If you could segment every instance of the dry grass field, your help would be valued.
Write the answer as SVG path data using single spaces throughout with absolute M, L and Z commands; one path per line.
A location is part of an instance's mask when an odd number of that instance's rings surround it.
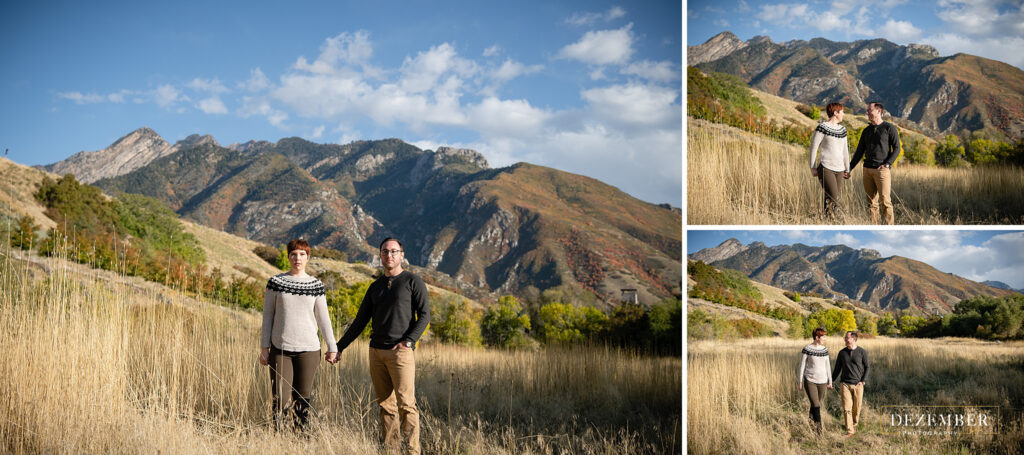
M 365 341 L 346 350 L 339 365 L 321 364 L 315 386 L 315 424 L 308 438 L 269 430 L 269 376 L 257 361 L 260 316 L 200 301 L 162 286 L 52 258 L 39 258 L 0 248 L 0 351 L 6 356 L 0 366 L 0 453 L 377 453 L 377 413 L 367 370 Z M 681 404 L 681 359 L 646 357 L 603 347 L 554 349 L 522 352 L 475 350 L 425 343 L 417 352 L 417 398 L 421 410 L 423 453 L 516 454 L 680 453 L 682 449 Z
M 1024 453 L 1024 352 L 1024 342 L 996 343 L 965 339 L 899 339 L 880 337 L 859 342 L 869 353 L 871 368 L 865 389 L 860 431 L 853 437 L 845 437 L 841 402 L 838 392 L 830 391 L 822 414 L 825 431 L 821 437 L 812 432 L 807 415 L 809 402 L 804 392 L 796 389 L 800 350 L 808 341 L 777 338 L 724 342 L 706 341 L 690 342 L 688 348 L 687 406 L 688 452 L 698 454 L 792 454 L 853 453 L 909 454 L 928 453 Z M 951 436 L 884 434 L 881 406 L 908 405 L 939 405 L 1000 406 L 998 435 Z M 829 337 L 826 342 L 833 359 L 843 345 L 841 337 Z
M 822 189 L 809 170 L 809 151 L 796 145 L 782 143 L 723 125 L 688 117 L 687 142 L 687 196 L 688 222 L 692 224 L 735 225 L 780 224 L 827 224 L 822 218 Z M 950 169 L 913 165 L 902 163 L 893 169 L 893 198 L 896 224 L 1024 224 L 1024 170 L 1004 167 L 985 167 Z M 862 166 L 858 165 L 849 179 L 843 183 L 838 224 L 857 225 L 870 224 L 862 182 Z

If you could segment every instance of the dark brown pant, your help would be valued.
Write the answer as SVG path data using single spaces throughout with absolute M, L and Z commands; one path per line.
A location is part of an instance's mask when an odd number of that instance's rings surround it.
M 274 425 L 275 429 L 280 429 L 285 415 L 290 406 L 294 411 L 294 422 L 297 429 L 304 429 L 308 423 L 312 397 L 312 388 L 316 372 L 320 362 L 320 351 L 307 351 L 301 352 L 280 350 L 272 346 L 270 353 L 270 371 L 272 391 Z
M 816 430 L 820 432 L 822 427 L 820 409 L 824 406 L 825 398 L 827 394 L 827 383 L 821 384 L 813 383 L 804 378 L 804 389 L 811 403 L 810 411 L 809 415 L 814 425 Z
M 823 207 L 824 215 L 826 220 L 834 220 L 836 216 L 836 212 L 844 173 L 843 171 L 833 171 L 819 164 L 818 169 L 818 177 L 824 193 L 823 200 Z

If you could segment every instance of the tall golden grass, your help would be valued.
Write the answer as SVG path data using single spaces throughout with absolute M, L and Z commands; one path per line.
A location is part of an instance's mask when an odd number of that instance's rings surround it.
M 840 397 L 837 392 L 829 392 L 823 412 L 824 433 L 818 437 L 810 427 L 808 415 L 809 401 L 804 392 L 797 389 L 797 373 L 800 349 L 809 341 L 776 338 L 725 342 L 703 341 L 689 343 L 688 352 L 687 402 L 688 452 L 697 454 L 897 453 L 1022 453 L 1024 445 L 1024 353 L 1024 342 L 996 343 L 962 339 L 896 339 L 879 337 L 858 343 L 869 352 L 871 367 L 865 390 L 860 432 L 852 438 L 846 438 Z M 999 434 L 966 436 L 896 435 L 883 433 L 881 405 L 933 405 L 1000 406 Z M 833 359 L 844 344 L 840 337 L 829 337 L 826 342 Z
M 41 258 L 0 248 L 0 411 L 0 453 L 377 453 L 378 414 L 368 376 L 365 341 L 346 349 L 338 366 L 322 363 L 314 388 L 316 417 L 309 438 L 269 429 L 269 375 L 257 362 L 260 316 L 211 304 L 161 286 L 53 258 Z M 420 407 L 424 453 L 679 453 L 681 449 L 681 359 L 647 357 L 604 347 L 554 349 L 510 353 L 424 344 L 417 352 L 417 399 Z
M 804 148 L 771 140 L 730 127 L 688 117 L 687 144 L 687 200 L 688 222 L 692 224 L 829 224 L 822 216 L 822 189 L 809 170 L 809 151 Z M 900 163 L 892 172 L 893 180 L 892 194 L 896 224 L 1021 224 L 1024 220 L 1024 170 L 1008 167 L 984 167 L 949 169 Z M 871 224 L 862 182 L 862 165 L 857 165 L 849 179 L 842 183 L 838 224 Z

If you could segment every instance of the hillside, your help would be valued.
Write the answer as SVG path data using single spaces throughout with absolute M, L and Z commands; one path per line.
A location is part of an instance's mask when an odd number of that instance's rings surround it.
M 933 47 L 915 44 L 900 46 L 883 39 L 835 42 L 820 38 L 774 43 L 768 37 L 760 36 L 743 42 L 727 31 L 688 49 L 689 63 L 705 71 L 714 71 L 735 75 L 754 88 L 803 103 L 823 106 L 829 102 L 839 101 L 862 113 L 870 101 L 881 101 L 894 116 L 910 122 L 931 136 L 955 133 L 963 136 L 973 131 L 984 131 L 998 138 L 1013 141 L 1024 137 L 1024 71 L 1004 63 L 966 54 L 941 57 Z
M 681 215 L 673 210 L 643 202 L 597 180 L 527 163 L 491 170 L 484 158 L 473 150 L 439 147 L 437 151 L 423 150 L 397 139 L 354 142 L 346 145 L 316 144 L 295 137 L 272 143 L 260 140 L 221 148 L 214 141 L 176 151 L 122 175 L 95 183 L 109 193 L 137 193 L 161 199 L 186 219 L 247 238 L 276 245 L 301 235 L 317 245 L 339 249 L 351 258 L 371 261 L 378 242 L 388 235 L 402 238 L 409 262 L 453 277 L 453 287 L 468 287 L 535 298 L 545 289 L 562 288 L 592 293 L 599 307 L 617 304 L 621 288 L 637 289 L 641 301 L 649 304 L 681 293 Z
M 260 287 L 264 284 L 260 280 L 282 272 L 256 255 L 253 250 L 260 243 L 182 219 L 184 231 L 194 236 L 205 253 L 207 269 L 217 268 L 228 278 L 256 278 Z M 40 170 L 0 158 L 0 175 L 13 184 L 0 193 L 0 219 L 13 219 L 27 214 L 45 231 L 56 224 L 44 212 L 44 208 L 33 196 L 45 176 L 58 177 Z M 336 272 L 350 284 L 372 280 L 372 268 L 366 265 L 313 257 L 308 266 L 310 273 L 316 275 L 326 271 Z M 449 298 L 457 295 L 453 291 L 427 283 L 428 289 L 433 295 Z M 137 277 L 123 277 L 118 280 L 128 280 L 138 287 L 148 288 L 155 285 Z M 28 254 L 21 258 L 40 264 L 45 264 L 47 259 Z M 471 306 L 482 308 L 482 304 L 471 299 Z
M 799 244 L 768 247 L 759 241 L 743 246 L 733 238 L 716 247 L 702 250 L 690 256 L 694 260 L 709 259 L 714 267 L 737 270 L 758 282 L 801 293 L 817 293 L 832 299 L 853 300 L 876 312 L 906 310 L 919 314 L 948 314 L 960 300 L 978 296 L 1004 297 L 1015 293 L 996 288 L 940 271 L 922 262 L 897 256 L 882 258 L 877 251 L 864 249 L 857 250 L 841 245 L 814 247 Z

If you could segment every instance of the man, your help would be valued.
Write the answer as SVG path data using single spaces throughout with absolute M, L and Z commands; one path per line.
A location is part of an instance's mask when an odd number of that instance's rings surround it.
M 385 274 L 371 284 L 366 293 L 354 320 L 338 343 L 339 354 L 358 336 L 372 319 L 369 349 L 369 369 L 381 415 L 382 437 L 384 443 L 390 453 L 400 453 L 402 436 L 405 440 L 407 454 L 420 454 L 419 421 L 415 398 L 415 372 L 414 349 L 416 343 L 428 325 L 430 313 L 426 286 L 420 277 L 402 269 L 403 255 L 402 245 L 398 240 L 389 237 L 380 244 L 380 256 Z
M 894 224 L 893 206 L 890 198 L 891 188 L 891 167 L 898 157 L 900 150 L 900 141 L 897 129 L 892 123 L 882 121 L 884 110 L 881 103 L 873 102 L 868 105 L 867 113 L 869 125 L 863 130 L 854 156 L 851 161 L 849 168 L 851 172 L 860 160 L 864 157 L 863 183 L 868 202 L 872 224 L 879 224 L 879 198 L 881 199 L 882 213 L 886 224 L 890 225 Z
M 863 391 L 867 378 L 869 367 L 868 357 L 865 350 L 857 346 L 858 333 L 854 331 L 847 331 L 844 338 L 846 347 L 839 352 L 832 376 L 832 381 L 841 380 L 840 389 L 845 417 L 845 423 L 847 431 L 847 436 L 855 435 L 862 406 Z

